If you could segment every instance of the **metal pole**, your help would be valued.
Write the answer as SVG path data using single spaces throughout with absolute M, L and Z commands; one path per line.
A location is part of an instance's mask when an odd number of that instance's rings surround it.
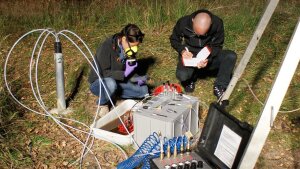
M 231 80 L 225 92 L 223 97 L 222 97 L 221 101 L 226 100 L 228 100 L 237 82 L 243 73 L 255 49 L 272 15 L 279 1 L 280 0 L 270 0 L 268 5 L 260 21 L 252 38 L 238 66 L 235 71 Z
M 274 83 L 271 91 L 267 99 L 263 110 L 260 115 L 260 117 L 254 130 L 251 136 L 248 144 L 242 158 L 238 168 L 243 169 L 252 169 L 255 165 L 261 151 L 273 124 L 269 124 L 275 120 L 282 102 L 287 91 L 290 83 L 299 63 L 300 59 L 300 51 L 299 47 L 300 41 L 300 17 L 298 23 L 296 27 L 293 35 L 289 44 L 283 61 Z
M 66 108 L 65 96 L 64 81 L 64 71 L 63 58 L 61 44 L 57 39 L 54 45 L 55 51 L 54 57 L 55 56 L 56 75 L 56 83 L 57 101 L 57 108 L 60 112 L 60 110 L 65 110 Z

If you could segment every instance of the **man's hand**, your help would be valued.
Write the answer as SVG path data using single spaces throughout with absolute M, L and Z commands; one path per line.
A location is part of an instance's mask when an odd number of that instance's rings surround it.
M 197 64 L 198 69 L 205 68 L 207 66 L 208 60 L 209 59 L 204 59 L 206 60 L 203 60 L 198 63 Z
M 184 58 L 189 59 L 193 57 L 193 54 L 191 52 L 184 50 L 181 52 L 182 58 Z

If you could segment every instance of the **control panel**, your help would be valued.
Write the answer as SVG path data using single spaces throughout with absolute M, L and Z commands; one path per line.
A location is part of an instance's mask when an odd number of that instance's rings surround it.
M 159 158 L 156 158 L 152 160 L 154 166 L 150 167 L 152 168 L 159 169 L 212 169 L 199 155 L 194 152 L 187 152 L 183 154 L 179 154 L 176 156 L 164 157 L 163 159 Z

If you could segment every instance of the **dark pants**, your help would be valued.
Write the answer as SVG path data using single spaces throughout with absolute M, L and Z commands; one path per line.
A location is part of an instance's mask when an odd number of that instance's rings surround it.
M 231 78 L 232 72 L 234 68 L 236 61 L 237 58 L 236 53 L 230 50 L 221 50 L 218 55 L 213 58 L 209 62 L 205 68 L 200 69 L 193 67 L 186 67 L 183 65 L 181 60 L 178 62 L 176 72 L 176 76 L 177 78 L 183 85 L 192 81 L 196 81 L 199 76 L 203 76 L 209 72 L 217 71 L 217 75 L 216 77 L 215 84 L 213 85 L 223 86 L 221 87 L 227 88 Z

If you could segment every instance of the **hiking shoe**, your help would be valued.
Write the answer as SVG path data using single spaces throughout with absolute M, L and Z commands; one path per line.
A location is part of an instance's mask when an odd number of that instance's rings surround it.
M 184 84 L 184 89 L 186 93 L 190 93 L 194 92 L 195 88 L 195 82 L 192 81 L 190 82 L 185 85 Z
M 224 87 L 217 85 L 216 84 L 213 88 L 213 92 L 215 96 L 216 96 L 218 100 L 222 97 L 226 89 Z

